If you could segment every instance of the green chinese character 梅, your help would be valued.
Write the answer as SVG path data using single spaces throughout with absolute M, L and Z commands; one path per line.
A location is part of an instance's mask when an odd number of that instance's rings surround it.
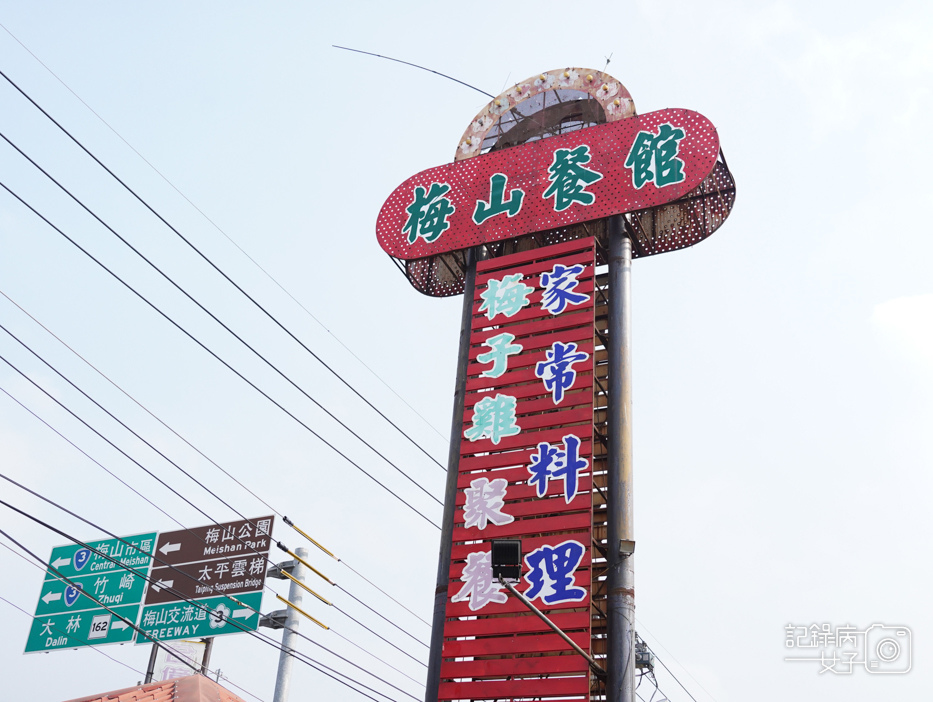
M 412 245 L 419 237 L 424 238 L 425 242 L 431 243 L 450 227 L 448 219 L 455 211 L 455 207 L 445 195 L 450 191 L 451 186 L 446 183 L 432 183 L 427 191 L 423 186 L 416 186 L 414 192 L 414 201 L 405 209 L 409 216 L 402 230 L 403 234 L 407 232 L 407 242 Z

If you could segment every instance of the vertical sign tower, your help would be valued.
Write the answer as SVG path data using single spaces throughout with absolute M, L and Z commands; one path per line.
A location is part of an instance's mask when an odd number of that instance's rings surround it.
M 426 701 L 528 698 L 633 702 L 635 690 L 630 327 L 631 259 L 688 247 L 711 235 L 731 212 L 736 190 L 711 122 L 694 111 L 673 108 L 637 116 L 629 91 L 611 76 L 587 69 L 569 68 L 545 73 L 517 84 L 493 100 L 474 119 L 459 142 L 455 162 L 413 175 L 391 194 L 377 218 L 377 239 L 417 290 L 434 297 L 465 293 L 426 696 Z M 559 634 L 492 575 L 491 540 L 521 539 L 521 576 L 515 588 L 563 634 Z

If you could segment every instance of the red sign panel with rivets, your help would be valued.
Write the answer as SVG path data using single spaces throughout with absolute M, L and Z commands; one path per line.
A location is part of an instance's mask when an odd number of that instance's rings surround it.
M 422 171 L 395 189 L 381 209 L 376 225 L 378 242 L 389 255 L 407 261 L 581 222 L 654 207 L 679 199 L 697 187 L 713 170 L 719 151 L 719 139 L 714 125 L 699 113 L 684 109 L 666 109 L 519 145 Z

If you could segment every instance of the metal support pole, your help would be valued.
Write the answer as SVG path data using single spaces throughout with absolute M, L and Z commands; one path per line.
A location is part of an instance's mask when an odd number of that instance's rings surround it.
M 562 630 L 555 624 L 528 599 L 520 592 L 507 580 L 500 576 L 499 581 L 506 588 L 543 622 L 557 634 L 575 651 L 587 660 L 590 667 L 598 676 L 603 677 L 606 675 L 606 671 L 587 653 L 578 645 Z
M 467 251 L 467 268 L 465 277 L 458 359 L 448 459 L 447 475 L 439 552 L 428 668 L 424 702 L 438 702 L 444 628 L 451 556 L 462 426 L 465 407 L 466 381 L 469 358 L 472 312 L 476 273 L 476 262 L 485 258 L 485 250 L 482 246 Z
M 201 640 L 205 644 L 205 648 L 203 652 L 202 660 L 200 670 L 200 674 L 206 676 L 209 671 L 209 667 L 214 641 L 214 637 L 207 637 Z
M 151 651 L 146 673 L 144 680 L 144 684 L 148 684 L 153 681 L 155 666 L 159 648 L 158 643 L 153 643 L 151 647 Z
M 632 446 L 631 365 L 631 278 L 632 244 L 626 233 L 626 223 L 622 215 L 609 218 L 609 285 L 608 356 L 609 388 L 608 428 L 609 446 L 608 477 L 608 592 L 607 613 L 608 617 L 607 702 L 635 702 L 634 592 Z
M 293 659 L 292 651 L 298 637 L 296 632 L 299 626 L 300 620 L 298 612 L 291 607 L 287 607 L 285 625 L 282 638 L 282 648 L 279 659 L 273 702 L 286 702 L 289 694 L 290 679 Z M 292 603 L 300 607 L 302 603 L 304 591 L 298 583 L 291 581 L 288 599 Z M 290 573 L 297 581 L 305 582 L 306 569 L 300 560 L 296 559 Z M 297 548 L 294 553 L 302 559 L 307 559 L 309 554 L 306 548 Z

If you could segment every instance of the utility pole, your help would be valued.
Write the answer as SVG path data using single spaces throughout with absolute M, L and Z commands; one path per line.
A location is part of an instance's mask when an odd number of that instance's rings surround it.
M 299 615 L 296 609 L 287 606 L 285 610 L 272 613 L 266 619 L 279 622 L 283 626 L 282 647 L 279 658 L 273 702 L 287 702 L 289 691 L 293 657 L 292 651 L 298 637 L 297 632 L 299 625 Z M 302 604 L 304 590 L 295 580 L 304 583 L 306 576 L 306 569 L 300 560 L 293 560 L 279 564 L 269 572 L 269 577 L 277 577 L 281 579 L 285 579 L 283 572 L 289 573 L 294 579 L 290 584 L 288 601 L 299 608 Z M 296 548 L 295 553 L 299 559 L 307 559 L 308 551 L 304 548 Z

